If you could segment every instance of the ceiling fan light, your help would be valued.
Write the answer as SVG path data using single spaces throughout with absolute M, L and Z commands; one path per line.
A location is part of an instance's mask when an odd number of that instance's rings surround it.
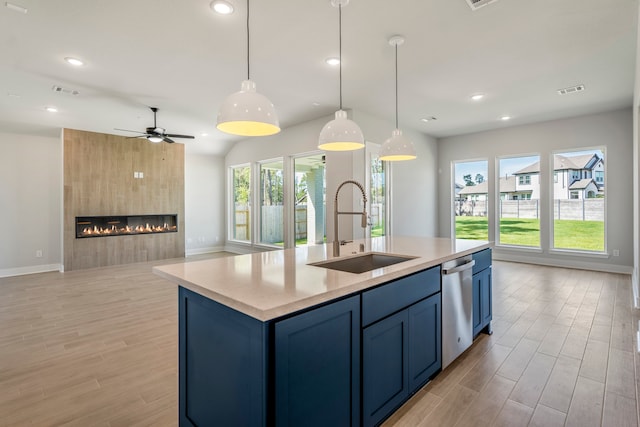
M 348 119 L 346 111 L 342 110 L 338 110 L 335 114 L 335 119 L 328 122 L 320 132 L 318 148 L 327 151 L 350 151 L 360 149 L 365 146 L 363 133 L 359 126 L 353 121 Z
M 152 135 L 147 137 L 148 141 L 152 142 L 153 143 L 159 143 L 163 141 L 164 139 L 163 137 L 155 135 Z
M 225 99 L 218 113 L 217 122 L 217 129 L 223 132 L 235 135 L 246 136 L 264 136 L 276 134 L 281 131 L 278 120 L 273 104 L 263 95 L 256 92 L 256 83 L 250 80 L 242 81 L 241 90 L 230 95 Z
M 392 132 L 392 136 L 384 142 L 380 150 L 380 160 L 387 161 L 397 161 L 412 160 L 417 158 L 415 148 L 412 142 L 402 134 L 402 130 L 396 129 Z

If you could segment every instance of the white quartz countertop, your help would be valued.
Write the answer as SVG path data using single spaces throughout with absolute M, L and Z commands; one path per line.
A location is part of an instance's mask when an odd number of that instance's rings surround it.
M 417 257 L 408 261 L 358 274 L 333 270 L 307 264 L 333 259 L 332 248 L 330 244 L 271 251 L 198 261 L 187 261 L 153 268 L 154 273 L 201 295 L 262 321 L 266 321 L 345 296 L 417 272 L 453 259 L 491 247 L 491 242 L 442 238 L 400 237 L 379 237 L 374 239 L 357 240 L 346 246 L 341 247 L 341 258 L 356 256 L 351 253 L 353 249 L 357 251 L 361 243 L 365 245 L 365 251 Z

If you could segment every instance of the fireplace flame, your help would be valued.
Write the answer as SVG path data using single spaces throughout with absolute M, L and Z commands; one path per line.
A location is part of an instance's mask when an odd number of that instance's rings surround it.
M 115 235 L 138 234 L 155 233 L 174 232 L 177 230 L 177 226 L 169 226 L 166 222 L 162 225 L 151 225 L 148 223 L 133 227 L 126 225 L 119 228 L 115 225 L 104 227 L 95 226 L 91 227 L 86 227 L 82 229 L 82 236 L 100 236 Z

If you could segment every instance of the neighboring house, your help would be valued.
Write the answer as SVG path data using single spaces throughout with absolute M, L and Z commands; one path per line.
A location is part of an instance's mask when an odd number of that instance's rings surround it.
M 599 191 L 598 187 L 595 181 L 591 178 L 586 178 L 573 182 L 569 187 L 569 199 L 579 199 L 594 198 L 598 195 Z
M 596 154 L 589 154 L 585 155 L 569 156 L 554 155 L 554 199 L 581 199 L 594 198 L 604 193 L 604 160 Z M 511 176 L 501 177 L 499 181 L 500 200 L 528 200 L 540 198 L 540 162 L 538 161 L 516 172 Z M 486 201 L 488 191 L 487 182 L 471 186 L 466 186 L 459 190 L 456 183 L 456 198 L 468 201 Z
M 587 155 L 568 156 L 554 155 L 554 199 L 579 199 L 594 198 L 604 193 L 604 159 L 595 154 L 585 154 Z M 514 173 L 517 178 L 516 191 L 521 192 L 530 191 L 530 196 L 524 198 L 539 199 L 539 191 L 540 162 L 536 162 Z
M 456 188 L 457 199 L 472 201 L 486 201 L 488 192 L 488 185 L 486 181 L 472 186 L 465 186 L 458 191 Z M 499 189 L 500 187 L 500 198 L 503 200 L 515 200 L 514 194 L 518 194 L 516 190 L 516 177 L 512 176 L 500 178 Z M 460 184 L 456 184 L 457 187 Z

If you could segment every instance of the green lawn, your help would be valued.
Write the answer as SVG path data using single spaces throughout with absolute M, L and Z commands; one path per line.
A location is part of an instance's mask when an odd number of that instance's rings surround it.
M 598 221 L 554 220 L 554 247 L 561 249 L 574 249 L 596 251 L 604 251 L 604 222 Z M 531 219 L 503 218 L 500 222 L 500 243 L 505 244 L 540 247 L 539 219 Z M 488 221 L 486 217 L 478 217 L 456 216 L 456 238 L 479 240 L 488 240 Z

